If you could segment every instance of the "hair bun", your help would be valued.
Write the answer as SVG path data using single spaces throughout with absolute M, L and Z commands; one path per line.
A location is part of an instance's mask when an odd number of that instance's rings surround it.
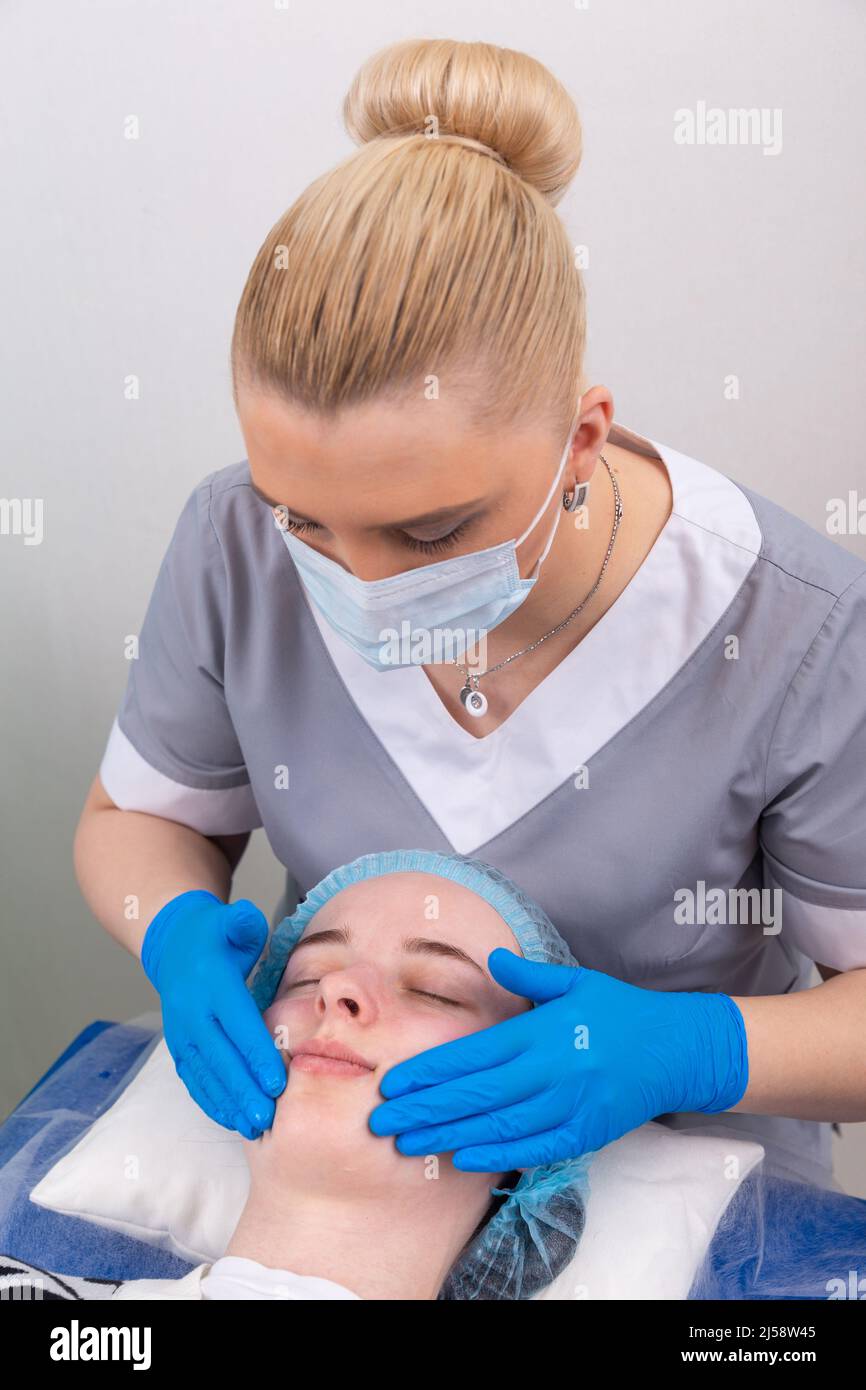
M 554 205 L 560 200 L 579 167 L 582 150 L 581 124 L 574 102 L 564 87 L 541 62 L 521 52 L 480 42 L 422 39 L 396 42 L 372 55 L 359 69 L 344 100 L 343 115 L 348 134 L 360 145 L 381 136 L 427 132 L 435 118 L 439 133 L 466 136 L 497 152 L 507 165 Z

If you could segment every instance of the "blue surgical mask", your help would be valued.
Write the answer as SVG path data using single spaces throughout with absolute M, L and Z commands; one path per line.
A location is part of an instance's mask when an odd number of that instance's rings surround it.
M 569 456 L 581 397 L 557 471 L 544 501 L 526 530 L 517 538 L 483 550 L 449 558 L 378 580 L 363 581 L 292 534 L 275 511 L 275 521 L 310 596 L 331 627 L 373 667 L 382 670 L 446 660 L 459 660 L 485 638 L 487 633 L 510 617 L 532 591 L 554 539 L 562 509 L 558 510 L 549 538 L 531 576 L 521 578 L 516 551 L 537 526 L 559 484 Z

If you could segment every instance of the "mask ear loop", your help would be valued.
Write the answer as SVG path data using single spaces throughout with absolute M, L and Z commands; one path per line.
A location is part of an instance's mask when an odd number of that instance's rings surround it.
M 573 444 L 575 426 L 579 418 L 582 399 L 582 394 L 578 398 L 577 407 L 569 428 L 568 437 L 557 472 L 546 497 L 531 523 L 515 542 L 515 548 L 519 547 L 534 529 L 545 512 L 558 486 Z M 545 547 L 534 567 L 534 575 L 528 577 L 534 578 L 548 554 L 554 540 L 559 521 L 559 512 Z

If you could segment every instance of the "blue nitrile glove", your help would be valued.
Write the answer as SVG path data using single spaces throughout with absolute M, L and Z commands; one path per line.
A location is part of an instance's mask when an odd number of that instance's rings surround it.
M 206 890 L 189 890 L 170 900 L 151 921 L 143 939 L 141 961 L 146 974 L 161 996 L 165 1040 L 179 1074 L 194 1100 L 211 1118 L 252 1140 L 272 1125 L 275 1110 L 273 1098 L 285 1088 L 287 1077 L 284 1062 L 244 982 L 262 951 L 268 935 L 268 923 L 259 908 L 246 898 L 228 905 Z
M 399 1135 L 395 1145 L 406 1156 L 454 1151 L 454 1167 L 467 1171 L 506 1172 L 590 1153 L 658 1115 L 682 1111 L 720 1112 L 738 1104 L 748 1084 L 747 1038 L 741 1011 L 728 995 L 691 992 L 659 992 L 636 987 L 591 969 L 530 961 L 499 947 L 487 959 L 491 975 L 504 988 L 537 1002 L 530 1011 L 425 1051 L 387 1070 L 379 1086 L 386 1101 L 371 1112 L 370 1127 L 377 1135 Z

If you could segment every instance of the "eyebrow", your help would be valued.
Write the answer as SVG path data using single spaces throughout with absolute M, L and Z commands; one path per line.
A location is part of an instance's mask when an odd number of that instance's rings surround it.
M 474 968 L 487 980 L 487 973 L 480 964 L 459 947 L 445 941 L 429 938 L 412 937 L 402 939 L 402 949 L 409 954 L 426 955 L 450 958 Z M 352 940 L 352 932 L 347 924 L 338 928 L 324 929 L 301 939 L 294 948 L 292 955 L 296 956 L 301 949 L 315 943 L 343 944 L 348 945 Z
M 418 528 L 454 518 L 464 513 L 469 509 L 476 508 L 485 503 L 488 499 L 481 497 L 433 510 L 423 515 L 389 522 L 384 529 L 405 529 Z M 250 483 L 253 492 L 271 507 L 284 506 L 290 513 L 293 519 L 303 524 L 320 525 L 315 519 L 296 512 L 286 504 L 269 497 L 254 484 Z

